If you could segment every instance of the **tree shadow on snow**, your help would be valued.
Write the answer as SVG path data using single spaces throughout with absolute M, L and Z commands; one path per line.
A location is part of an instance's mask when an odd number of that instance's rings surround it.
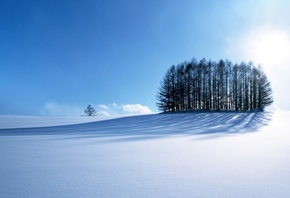
M 9 129 L 0 129 L 0 136 L 19 136 L 42 135 L 56 135 L 63 136 L 63 138 L 69 138 L 63 135 L 70 135 L 70 138 L 110 137 L 117 138 L 116 141 L 128 141 L 143 140 L 151 138 L 161 138 L 176 135 L 197 135 L 208 134 L 223 135 L 236 133 L 255 132 L 261 127 L 268 125 L 272 118 L 272 112 L 214 112 L 210 113 L 200 112 L 192 112 L 188 113 L 160 114 L 127 117 L 81 124 L 50 127 L 29 128 Z

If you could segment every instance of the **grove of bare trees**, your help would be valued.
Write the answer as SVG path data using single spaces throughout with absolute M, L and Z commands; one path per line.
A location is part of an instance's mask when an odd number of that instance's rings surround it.
M 177 66 L 173 65 L 168 69 L 163 79 L 160 83 L 160 87 L 157 94 L 157 105 L 160 111 L 168 112 L 196 110 L 215 111 L 245 111 L 262 110 L 273 102 L 272 91 L 269 81 L 261 66 L 256 66 L 251 62 L 247 63 L 243 62 L 239 64 L 234 64 L 227 60 L 221 60 L 217 62 L 209 60 L 203 59 L 199 61 L 193 59 L 189 62 L 185 62 L 178 65 Z

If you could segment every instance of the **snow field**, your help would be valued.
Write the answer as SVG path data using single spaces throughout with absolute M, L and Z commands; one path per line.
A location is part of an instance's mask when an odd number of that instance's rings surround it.
M 237 113 L 192 113 L 137 116 L 74 125 L 50 127 L 32 128 L 4 129 L 0 130 L 0 191 L 1 197 L 290 197 L 290 191 L 290 143 L 290 112 Z

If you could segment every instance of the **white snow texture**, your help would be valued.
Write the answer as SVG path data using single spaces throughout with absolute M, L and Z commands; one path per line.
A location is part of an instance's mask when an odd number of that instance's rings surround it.
M 32 123 L 24 126 L 35 126 L 28 128 L 14 128 L 2 126 L 0 130 L 0 197 L 150 197 L 266 197 L 290 197 L 290 112 L 277 111 L 275 112 L 236 113 L 194 113 L 160 114 L 125 117 L 79 124 L 58 126 L 37 127 Z M 34 123 L 36 118 L 31 117 L 24 121 Z

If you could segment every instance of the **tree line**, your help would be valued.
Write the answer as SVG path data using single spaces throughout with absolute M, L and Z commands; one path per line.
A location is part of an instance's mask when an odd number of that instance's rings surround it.
M 198 61 L 194 58 L 189 62 L 185 62 L 178 65 L 177 66 L 173 65 L 168 69 L 160 85 L 157 95 L 157 105 L 160 111 L 169 112 L 194 110 L 223 111 L 239 111 L 262 110 L 273 102 L 272 91 L 270 84 L 265 73 L 260 65 L 256 66 L 251 62 L 247 63 L 243 62 L 239 64 L 234 64 L 230 61 L 226 60 L 221 60 L 217 62 L 204 59 L 204 58 Z

